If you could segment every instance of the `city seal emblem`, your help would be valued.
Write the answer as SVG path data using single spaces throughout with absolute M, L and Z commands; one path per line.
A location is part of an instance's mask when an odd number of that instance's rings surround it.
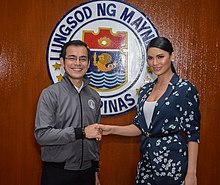
M 158 36 L 158 32 L 157 30 L 149 18 L 144 13 L 123 1 L 106 0 L 98 1 L 90 1 L 73 8 L 63 16 L 54 29 L 49 40 L 47 51 L 47 63 L 49 73 L 53 83 L 59 82 L 62 78 L 64 71 L 59 62 L 59 55 L 63 44 L 68 41 L 78 39 L 83 41 L 87 44 L 91 51 L 90 63 L 90 67 L 86 75 L 90 78 L 90 86 L 100 94 L 101 98 L 101 113 L 103 116 L 118 115 L 129 111 L 135 107 L 137 103 L 138 93 L 140 88 L 143 84 L 153 80 L 154 76 L 148 69 L 147 63 L 146 48 L 151 39 Z

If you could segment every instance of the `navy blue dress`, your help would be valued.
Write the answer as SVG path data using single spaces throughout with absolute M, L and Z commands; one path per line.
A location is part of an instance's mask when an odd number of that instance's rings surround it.
M 149 128 L 147 126 L 144 115 L 143 108 L 144 103 L 150 94 L 156 81 L 144 85 L 140 92 L 137 107 L 137 114 L 134 120 L 134 124 L 142 131 L 140 148 L 141 150 L 141 158 L 138 165 L 135 183 L 137 185 L 181 185 L 184 181 L 187 170 L 188 154 L 188 148 L 187 143 L 190 141 L 194 141 L 199 143 L 200 135 L 200 122 L 199 99 L 198 93 L 196 89 L 189 81 L 181 79 L 180 77 L 174 74 L 165 92 L 158 101 L 157 101 Z

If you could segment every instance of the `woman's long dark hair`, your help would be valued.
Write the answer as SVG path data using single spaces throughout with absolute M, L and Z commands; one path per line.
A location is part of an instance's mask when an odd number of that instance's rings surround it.
M 149 48 L 153 47 L 161 49 L 168 52 L 171 55 L 173 52 L 173 47 L 171 43 L 167 38 L 163 37 L 155 37 L 155 38 L 151 40 L 147 47 L 147 52 Z M 171 63 L 171 69 L 173 73 L 177 73 L 176 72 L 175 68 L 172 62 Z

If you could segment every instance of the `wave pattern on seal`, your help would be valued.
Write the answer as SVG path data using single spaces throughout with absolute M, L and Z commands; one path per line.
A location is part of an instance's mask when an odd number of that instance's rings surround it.
M 113 74 L 101 73 L 95 73 L 91 71 L 86 74 L 87 76 L 90 80 L 90 85 L 95 88 L 103 90 L 106 90 L 116 88 L 121 85 L 126 81 L 126 74 L 124 73 L 117 73 L 117 72 Z

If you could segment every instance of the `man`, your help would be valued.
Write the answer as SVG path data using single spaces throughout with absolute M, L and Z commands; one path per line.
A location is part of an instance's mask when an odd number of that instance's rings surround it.
M 89 59 L 90 51 L 85 43 L 79 40 L 74 40 L 66 43 L 61 50 L 60 59 L 61 64 L 65 71 L 65 73 L 61 81 L 48 87 L 42 91 L 38 103 L 35 122 L 35 137 L 41 148 L 41 157 L 43 162 L 41 184 L 42 185 L 98 185 L 99 181 L 97 173 L 99 169 L 98 163 L 99 159 L 99 151 L 98 140 L 102 139 L 96 124 L 100 122 L 100 97 L 97 92 L 88 86 L 90 80 L 85 75 L 89 67 L 90 62 Z

